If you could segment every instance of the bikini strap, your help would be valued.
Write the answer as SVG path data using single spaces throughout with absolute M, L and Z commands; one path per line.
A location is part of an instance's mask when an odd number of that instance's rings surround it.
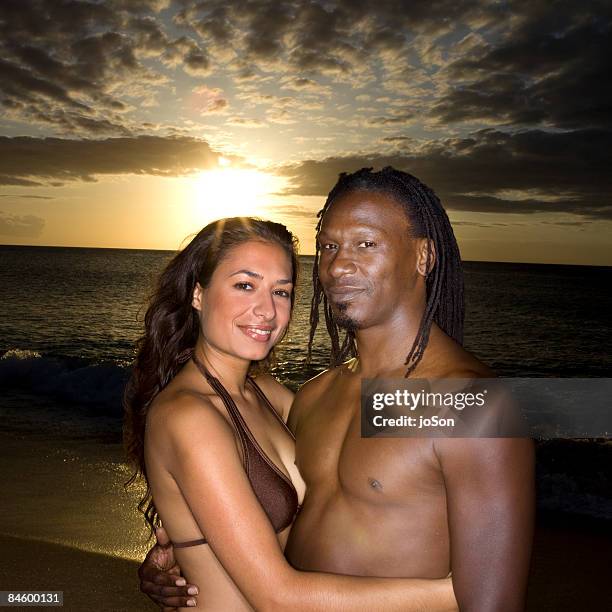
M 248 379 L 255 391 L 258 396 L 273 414 L 282 425 L 285 430 L 291 435 L 292 439 L 296 440 L 292 432 L 289 428 L 283 419 L 278 413 L 271 403 L 270 401 L 261 388 L 252 377 L 249 376 Z
M 227 410 L 240 440 L 243 453 L 243 461 L 246 473 L 249 473 L 249 455 L 247 445 L 249 439 L 246 433 L 244 422 L 233 399 L 219 380 L 210 373 L 204 365 L 198 359 L 194 353 L 191 358 L 200 372 L 206 379 L 213 389 L 221 399 Z
M 184 548 L 201 545 L 202 544 L 206 544 L 207 542 L 206 538 L 200 538 L 198 539 L 192 540 L 184 542 L 177 543 L 173 542 L 172 544 L 173 548 Z

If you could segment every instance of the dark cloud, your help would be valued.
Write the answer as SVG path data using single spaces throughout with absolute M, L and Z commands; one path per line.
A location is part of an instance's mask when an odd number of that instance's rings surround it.
M 216 72 L 250 84 L 273 74 L 282 86 L 312 96 L 329 97 L 331 82 L 340 81 L 361 87 L 373 83 L 393 97 L 409 91 L 412 100 L 399 115 L 383 107 L 353 119 L 368 127 L 386 130 L 421 119 L 440 123 L 480 122 L 511 127 L 538 126 L 578 129 L 609 126 L 612 92 L 609 76 L 612 53 L 611 12 L 607 3 L 593 0 L 578 3 L 522 2 L 423 2 L 346 0 L 301 2 L 297 0 L 192 1 L 66 0 L 6 0 L 0 4 L 0 35 L 2 102 L 10 119 L 56 127 L 59 132 L 80 136 L 127 135 L 141 132 L 144 126 L 131 118 L 136 107 L 155 104 L 157 89 L 171 79 L 166 69 L 182 70 L 196 79 Z M 280 119 L 288 124 L 295 120 L 296 108 Z M 187 35 L 174 37 L 176 27 Z
M 381 139 L 382 142 L 386 142 L 398 145 L 402 145 L 404 146 L 410 143 L 415 142 L 415 139 L 407 136 L 393 136 L 389 137 L 385 137 Z
M 294 16 L 294 11 L 289 2 L 260 2 L 257 10 L 252 13 L 245 39 L 247 53 L 252 59 L 276 57 L 284 48 L 283 38 L 287 32 L 288 26 L 292 24 Z
M 301 90 L 306 90 L 320 92 L 329 92 L 329 88 L 324 86 L 312 79 L 307 78 L 303 77 L 297 77 L 295 78 L 290 78 L 286 80 L 282 84 L 284 88 L 300 91 Z
M 150 136 L 142 136 L 131 138 L 115 138 L 100 140 L 73 140 L 53 138 L 42 139 L 23 137 L 12 138 L 0 137 L 0 184 L 30 186 L 52 181 L 95 180 L 95 175 L 110 174 L 146 174 L 166 176 L 177 176 L 218 166 L 219 155 L 204 141 L 186 137 L 165 138 Z
M 207 110 L 207 112 L 213 113 L 220 112 L 224 110 L 228 107 L 228 101 L 224 99 L 219 99 L 217 100 L 216 100 L 211 104 Z
M 1 175 L 0 173 L 0 185 L 11 186 L 20 186 L 35 187 L 42 186 L 42 183 L 26 179 L 18 178 L 13 176 Z
M 286 73 L 298 71 L 298 78 L 310 78 L 314 75 L 329 75 L 343 78 L 350 74 L 358 76 L 369 61 L 383 59 L 380 54 L 389 51 L 399 52 L 408 50 L 411 39 L 415 34 L 435 35 L 450 31 L 461 24 L 470 23 L 475 14 L 481 17 L 494 11 L 487 6 L 443 0 L 433 3 L 414 2 L 408 3 L 401 0 L 382 0 L 373 5 L 362 0 L 350 0 L 302 2 L 298 0 L 251 0 L 228 3 L 224 0 L 209 0 L 204 3 L 181 0 L 182 7 L 174 17 L 174 23 L 199 35 L 218 53 L 222 54 L 230 46 L 246 64 L 256 65 L 264 69 L 275 66 Z
M 272 206 L 268 207 L 269 213 L 273 216 L 278 216 L 281 218 L 295 217 L 293 218 L 305 218 L 311 220 L 315 219 L 315 213 L 310 209 L 292 205 L 288 206 Z
M 45 200 L 51 200 L 55 198 L 52 196 L 46 196 L 30 194 L 0 194 L 0 197 L 14 199 L 22 199 Z
M 365 120 L 366 125 L 375 127 L 378 126 L 393 126 L 410 124 L 414 122 L 415 117 L 414 113 L 408 112 L 404 112 L 400 114 L 388 116 L 379 116 L 371 117 Z
M 178 66 L 191 74 L 200 76 L 209 72 L 210 62 L 208 56 L 195 41 L 181 37 L 172 40 L 167 34 L 157 13 L 169 4 L 164 1 L 136 1 L 108 0 L 101 2 L 89 2 L 77 0 L 59 0 L 52 2 L 41 0 L 7 0 L 0 3 L 0 64 L 1 100 L 9 119 L 56 128 L 56 132 L 83 135 L 127 135 L 141 128 L 137 121 L 130 121 L 126 116 L 133 106 L 153 103 L 158 87 L 167 81 L 168 77 L 140 60 L 154 57 L 167 66 Z
M 217 44 L 222 45 L 231 44 L 234 34 L 234 28 L 229 17 L 231 7 L 227 6 L 223 3 L 191 2 L 181 2 L 185 6 L 178 11 L 173 17 L 173 21 L 175 25 L 192 30 L 201 36 Z
M 39 237 L 43 230 L 45 223 L 45 219 L 32 215 L 13 215 L 0 211 L 0 235 L 17 238 L 34 238 Z
M 183 1 L 174 22 L 201 37 L 214 65 L 215 58 L 231 53 L 236 58 L 227 65 L 237 79 L 252 80 L 263 74 L 283 75 L 283 86 L 325 95 L 323 90 L 316 91 L 316 81 L 343 81 L 359 88 L 374 83 L 393 98 L 410 95 L 410 106 L 399 116 L 383 108 L 354 117 L 367 127 L 388 131 L 395 126 L 420 120 L 440 126 L 464 122 L 520 128 L 535 127 L 577 129 L 609 127 L 612 108 L 611 62 L 612 52 L 612 21 L 609 3 L 593 0 L 578 3 L 537 0 L 530 2 L 458 2 L 451 0 L 420 2 L 350 0 L 300 2 L 296 0 L 248 0 L 230 3 L 220 0 L 197 2 Z
M 19 101 L 31 99 L 38 95 L 66 104 L 79 110 L 86 110 L 86 106 L 72 99 L 68 94 L 66 90 L 52 82 L 36 77 L 29 71 L 13 63 L 0 60 L 0 77 L 3 83 L 3 94 L 6 96 L 15 96 L 21 99 L 3 98 L 8 101 L 8 105 L 13 104 L 21 106 Z
M 136 46 L 140 53 L 148 55 L 154 56 L 165 51 L 170 41 L 157 20 L 151 16 L 137 17 L 130 18 L 128 25 L 129 29 L 134 37 L 136 42 Z
M 586 130 L 561 133 L 535 130 L 512 134 L 490 129 L 477 132 L 468 137 L 421 143 L 401 153 L 385 155 L 334 157 L 319 161 L 309 160 L 282 168 L 279 172 L 290 179 L 291 185 L 286 194 L 324 196 L 335 183 L 340 172 L 349 172 L 368 166 L 378 168 L 389 165 L 411 172 L 435 190 L 449 209 L 472 211 L 508 213 L 567 212 L 593 217 L 612 218 L 612 176 L 609 170 L 612 164 L 612 132 L 604 130 Z
M 180 101 L 180 109 L 221 114 L 231 110 L 227 128 L 244 127 L 290 125 L 296 143 L 313 125 L 330 127 L 328 152 L 350 144 L 372 151 L 373 143 L 396 151 L 306 161 L 281 169 L 293 182 L 289 193 L 325 195 L 341 171 L 390 164 L 409 170 L 433 186 L 451 209 L 504 212 L 566 211 L 597 217 L 609 215 L 612 88 L 611 82 L 612 20 L 608 3 L 589 0 L 582 2 L 427 2 L 344 0 L 245 0 L 241 1 L 143 0 L 6 0 L 0 3 L 0 100 L 6 120 L 44 127 L 47 132 L 76 139 L 3 139 L 0 143 L 0 184 L 28 186 L 79 179 L 92 180 L 97 174 L 126 172 L 177 175 L 216 164 L 217 154 L 203 141 L 187 138 L 144 138 L 136 135 L 165 128 L 165 134 L 184 134 L 193 127 L 177 112 L 175 126 L 150 123 L 163 120 L 136 113 L 156 103 L 156 94 L 164 85 L 166 97 Z M 234 79 L 223 94 L 192 97 L 207 75 Z M 429 130 L 421 140 L 411 139 L 409 127 L 424 124 L 426 128 L 447 128 L 462 136 L 444 139 Z M 467 121 L 470 131 L 482 125 L 497 126 L 465 136 Z M 247 110 L 258 104 L 267 105 L 249 117 Z M 173 71 L 187 72 L 173 82 Z M 369 103 L 357 109 L 356 101 Z
M 445 74 L 449 89 L 432 109 L 431 115 L 442 122 L 473 121 L 487 120 L 514 125 L 544 125 L 569 128 L 610 126 L 612 107 L 612 86 L 609 76 L 612 71 L 612 14 L 609 3 L 592 2 L 568 3 L 533 2 L 521 4 L 521 12 L 514 13 L 501 41 L 497 43 L 482 42 L 447 67 Z
M 185 71 L 194 76 L 200 76 L 208 74 L 210 70 L 210 61 L 206 54 L 196 45 L 183 57 Z

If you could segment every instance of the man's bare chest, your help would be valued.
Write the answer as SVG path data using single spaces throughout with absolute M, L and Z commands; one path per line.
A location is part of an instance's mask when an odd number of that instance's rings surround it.
M 341 398 L 338 394 L 329 395 L 307 411 L 296 432 L 296 463 L 310 491 L 315 493 L 340 487 L 357 495 L 373 496 L 373 501 L 382 495 L 387 503 L 396 497 L 404 503 L 408 494 L 430 492 L 437 494 L 444 491 L 443 480 L 431 439 L 421 438 L 361 438 L 360 394 L 345 392 Z

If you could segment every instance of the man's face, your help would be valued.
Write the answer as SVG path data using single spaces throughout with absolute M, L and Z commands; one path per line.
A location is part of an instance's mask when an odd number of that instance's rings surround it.
M 418 271 L 417 259 L 423 240 L 412 238 L 409 231 L 409 223 L 401 204 L 387 194 L 369 191 L 357 191 L 345 195 L 334 202 L 324 215 L 318 239 L 320 248 L 319 277 L 338 324 L 349 329 L 363 329 L 392 321 L 395 314 L 416 300 L 423 300 L 425 292 L 424 278 Z

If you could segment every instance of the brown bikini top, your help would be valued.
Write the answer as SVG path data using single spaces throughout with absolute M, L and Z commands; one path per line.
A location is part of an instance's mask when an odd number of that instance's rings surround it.
M 291 525 L 300 507 L 298 503 L 298 495 L 292 483 L 264 452 L 251 432 L 230 395 L 218 379 L 211 375 L 202 363 L 193 354 L 192 359 L 202 374 L 223 402 L 232 421 L 241 444 L 244 468 L 253 489 L 261 505 L 277 533 Z M 248 382 L 264 405 L 271 411 L 291 437 L 295 439 L 292 433 L 278 414 L 258 385 L 251 377 L 247 377 Z M 183 548 L 206 543 L 206 538 L 172 544 L 176 548 Z

